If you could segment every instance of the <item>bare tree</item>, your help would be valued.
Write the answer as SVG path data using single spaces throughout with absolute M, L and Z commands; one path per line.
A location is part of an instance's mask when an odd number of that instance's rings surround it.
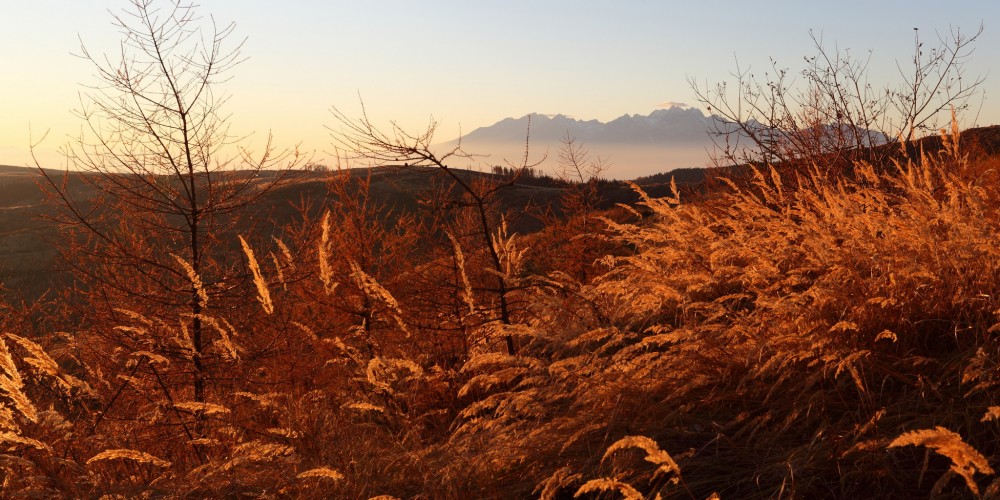
M 558 252 L 566 252 L 575 257 L 557 259 L 571 268 L 570 275 L 581 283 L 586 283 L 589 278 L 588 271 L 598 256 L 599 246 L 595 244 L 595 234 L 601 226 L 598 215 L 602 197 L 600 186 L 603 174 L 610 166 L 608 160 L 599 156 L 592 156 L 583 144 L 567 133 L 562 140 L 562 145 L 558 153 L 558 166 L 557 177 L 566 185 L 560 200 L 562 213 L 561 217 L 547 217 L 545 225 L 550 228 L 559 228 L 564 235 L 560 238 L 571 244 L 568 252 L 566 248 L 560 248 Z
M 984 77 L 968 78 L 964 65 L 973 52 L 973 44 L 982 32 L 981 27 L 970 36 L 955 29 L 946 37 L 940 35 L 936 47 L 926 49 L 915 28 L 914 51 L 908 65 L 897 65 L 901 80 L 899 85 L 877 88 L 868 81 L 868 68 L 871 57 L 856 60 L 848 51 L 828 50 L 821 38 L 810 32 L 817 54 L 806 59 L 798 81 L 773 61 L 763 77 L 737 64 L 734 89 L 726 82 L 702 85 L 690 80 L 698 100 L 718 118 L 713 134 L 716 139 L 717 164 L 762 163 L 791 163 L 805 158 L 823 167 L 848 164 L 858 160 L 878 162 L 899 150 L 882 146 L 887 143 L 908 142 L 938 127 L 946 118 L 941 113 L 950 109 L 965 110 L 976 95 Z
M 469 176 L 467 172 L 455 168 L 451 162 L 475 162 L 477 157 L 464 151 L 460 144 L 439 154 L 431 149 L 438 123 L 432 121 L 422 133 L 412 134 L 393 123 L 389 132 L 382 131 L 370 121 L 362 103 L 362 116 L 356 119 L 349 117 L 335 107 L 332 111 L 336 126 L 330 127 L 335 148 L 348 161 L 365 162 L 373 166 L 397 169 L 422 170 L 438 174 L 447 179 L 449 185 L 441 191 L 446 199 L 438 199 L 439 208 L 454 207 L 469 209 L 475 222 L 475 235 L 487 257 L 494 284 L 485 291 L 492 294 L 497 302 L 496 317 L 487 320 L 512 324 L 510 297 L 512 287 L 505 272 L 504 255 L 497 236 L 503 224 L 497 205 L 499 192 L 514 185 L 523 174 L 538 163 L 529 164 L 528 146 L 520 163 L 509 165 L 514 174 L 501 178 L 494 176 Z M 508 336 L 504 338 L 508 353 L 512 355 L 517 351 L 513 338 Z
M 178 0 L 131 0 L 129 8 L 111 16 L 122 37 L 118 53 L 94 55 L 81 43 L 81 56 L 93 64 L 96 82 L 83 90 L 77 114 L 85 124 L 79 137 L 65 148 L 68 169 L 61 177 L 39 167 L 50 198 L 60 209 L 58 221 L 70 231 L 72 243 L 63 250 L 78 279 L 87 286 L 90 314 L 105 313 L 93 322 L 114 349 L 151 353 L 139 360 L 133 375 L 155 378 L 166 399 L 206 402 L 209 365 L 220 361 L 210 348 L 219 334 L 209 314 L 222 313 L 224 303 L 247 274 L 237 259 L 228 259 L 236 241 L 220 241 L 220 235 L 238 222 L 246 209 L 278 183 L 298 158 L 297 152 L 277 151 L 269 138 L 262 152 L 254 156 L 230 133 L 228 117 L 223 110 L 227 97 L 218 90 L 241 59 L 242 40 L 231 45 L 235 25 L 217 26 L 212 18 L 199 18 L 194 5 Z M 114 328 L 128 321 L 126 309 L 150 321 L 142 330 Z M 170 361 L 169 368 L 148 361 L 159 355 Z M 175 324 L 180 323 L 174 330 L 151 325 Z M 189 389 L 171 394 L 180 383 Z M 163 335 L 177 335 L 181 340 L 172 342 Z M 148 337 L 151 330 L 161 331 L 160 336 Z

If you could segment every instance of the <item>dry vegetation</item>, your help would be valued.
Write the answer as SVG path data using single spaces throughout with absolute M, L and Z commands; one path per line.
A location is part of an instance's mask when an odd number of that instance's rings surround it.
M 331 187 L 340 196 L 324 216 L 287 230 L 285 239 L 241 239 L 246 276 L 237 306 L 205 304 L 205 398 L 197 402 L 190 383 L 187 304 L 146 316 L 117 303 L 109 316 L 97 290 L 77 290 L 65 299 L 95 310 L 41 303 L 36 310 L 9 309 L 1 348 L 4 497 L 113 495 L 349 497 L 623 497 L 920 496 L 931 493 L 996 495 L 1000 403 L 997 398 L 1000 271 L 1000 184 L 996 158 L 964 155 L 957 130 L 944 136 L 945 149 L 881 167 L 861 163 L 839 178 L 758 168 L 751 188 L 733 185 L 707 201 L 689 203 L 676 197 L 646 198 L 634 214 L 604 218 L 591 235 L 558 231 L 558 225 L 581 227 L 571 218 L 528 238 L 509 235 L 499 223 L 493 235 L 509 290 L 510 322 L 500 322 L 490 255 L 458 207 L 449 221 L 384 220 L 385 208 L 366 204 L 366 183 L 333 175 Z M 575 246 L 609 251 L 582 275 Z M 564 247 L 562 261 L 532 257 L 552 245 Z
M 340 144 L 431 180 L 408 211 L 381 204 L 372 193 L 372 177 L 330 172 L 327 199 L 301 205 L 300 221 L 270 233 L 229 234 L 218 228 L 250 207 L 273 183 L 254 183 L 212 160 L 163 173 L 136 170 L 120 175 L 104 168 L 107 151 L 91 150 L 85 158 L 99 174 L 87 180 L 103 198 L 74 203 L 55 180 L 49 192 L 66 208 L 66 257 L 76 273 L 76 283 L 33 304 L 5 305 L 0 340 L 0 496 L 7 498 L 259 497 L 328 498 L 675 498 L 1000 496 L 994 465 L 1000 458 L 1000 336 L 1000 158 L 970 152 L 955 123 L 933 151 L 914 147 L 833 168 L 798 156 L 794 164 L 751 166 L 746 180 L 717 179 L 691 200 L 674 186 L 668 196 L 652 198 L 614 210 L 597 210 L 599 168 L 569 139 L 563 160 L 576 182 L 565 188 L 561 214 L 541 216 L 546 228 L 533 234 L 514 234 L 496 194 L 517 184 L 522 165 L 506 177 L 468 176 L 447 166 L 462 150 L 438 157 L 428 150 L 434 124 L 424 134 L 380 133 L 367 121 L 335 116 L 348 129 Z M 124 143 L 114 160 L 140 157 Z M 199 206 L 219 193 L 234 203 Z M 175 148 L 192 147 L 183 141 L 161 152 L 170 164 Z

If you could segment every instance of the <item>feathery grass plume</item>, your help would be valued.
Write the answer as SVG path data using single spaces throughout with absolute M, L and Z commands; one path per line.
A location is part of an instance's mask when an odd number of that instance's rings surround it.
M 265 432 L 272 435 L 277 436 L 288 439 L 297 439 L 302 437 L 301 433 L 297 431 L 285 428 L 269 428 L 265 430 Z
M 10 431 L 0 431 L 0 446 L 7 448 L 7 451 L 14 451 L 17 446 L 28 446 L 43 451 L 52 451 L 50 446 L 38 440 L 24 437 Z M 0 485 L 0 492 L 4 489 L 2 485 Z
M 319 264 L 320 278 L 328 295 L 332 293 L 340 283 L 334 282 L 333 271 L 329 261 L 330 257 L 328 253 L 330 234 L 330 220 L 331 214 L 328 209 L 324 214 L 321 224 L 321 237 L 318 246 L 317 252 Z
M 320 343 L 324 346 L 332 346 L 337 352 L 345 355 L 358 366 L 364 366 L 366 363 L 363 356 L 359 350 L 347 344 L 339 337 L 323 338 Z M 340 357 L 326 361 L 327 364 L 338 363 L 346 360 Z
M 218 318 L 198 313 L 197 317 L 206 324 L 213 327 L 218 332 L 219 336 L 217 343 L 223 347 L 223 353 L 231 360 L 235 361 L 240 359 L 239 350 L 233 340 L 236 336 L 235 328 L 224 318 Z M 196 315 L 186 314 L 184 316 L 193 317 Z
M 320 340 L 318 336 L 312 328 L 300 322 L 296 321 L 292 321 L 291 324 L 297 327 L 306 334 L 309 339 L 314 341 L 318 341 Z
M 41 374 L 55 380 L 61 392 L 66 396 L 71 396 L 75 394 L 93 394 L 91 387 L 85 382 L 61 370 L 55 360 L 51 358 L 39 344 L 27 339 L 7 332 L 6 337 L 13 340 L 28 352 L 29 356 L 22 358 L 26 363 L 34 368 Z
M 140 358 L 144 357 L 149 360 L 150 363 L 163 365 L 165 366 L 170 364 L 170 360 L 161 355 L 148 351 L 136 351 L 129 354 L 130 357 L 136 358 Z
M 287 245 L 279 238 L 274 236 L 272 237 L 278 246 L 282 254 L 285 259 L 285 263 L 291 270 L 295 271 L 295 260 L 291 251 Z
M 97 454 L 86 461 L 88 465 L 98 461 L 115 460 L 126 460 L 154 465 L 163 468 L 171 467 L 171 463 L 150 454 L 141 451 L 129 449 L 109 449 Z
M 641 449 L 646 452 L 646 461 L 658 466 L 655 475 L 673 473 L 677 476 L 672 478 L 672 482 L 676 483 L 681 473 L 679 466 L 668 453 L 660 449 L 656 442 L 649 438 L 644 436 L 627 436 L 613 443 L 606 451 L 602 460 L 607 458 L 616 451 L 632 447 Z
M 251 400 L 263 409 L 276 410 L 283 408 L 284 404 L 280 399 L 280 394 L 274 392 L 262 394 L 256 394 L 243 391 L 234 392 L 233 395 L 245 398 Z
M 181 322 L 178 330 L 173 330 L 177 333 L 171 337 L 174 343 L 177 347 L 185 359 L 192 360 L 195 352 L 193 340 L 186 324 Z
M 151 328 L 155 326 L 155 324 L 152 320 L 137 312 L 128 309 L 120 308 L 113 308 L 114 311 L 127 317 L 146 326 Z
M 363 271 L 357 262 L 352 259 L 348 261 L 352 271 L 352 275 L 358 288 L 372 300 L 382 302 L 390 309 L 390 313 L 402 332 L 409 338 L 410 332 L 403 318 L 404 314 L 394 296 L 375 279 Z
M 461 368 L 461 373 L 481 372 L 470 377 L 460 389 L 458 393 L 458 397 L 464 397 L 474 394 L 483 395 L 499 388 L 511 388 L 515 385 L 520 388 L 525 389 L 529 386 L 530 375 L 543 368 L 544 363 L 536 358 L 522 355 L 512 356 L 504 352 L 490 352 L 473 355 Z
M 337 352 L 345 354 L 353 361 L 360 366 L 364 364 L 361 356 L 358 350 L 344 343 L 342 339 L 338 337 L 324 338 L 321 339 L 312 328 L 307 325 L 293 320 L 291 324 L 299 328 L 307 337 L 311 341 L 319 343 L 325 346 L 332 346 Z
M 196 439 L 188 440 L 187 443 L 194 446 L 220 446 L 223 444 L 218 439 L 210 438 L 198 438 Z
M 518 249 L 516 243 L 517 233 L 509 234 L 506 218 L 503 218 L 497 232 L 491 236 L 493 240 L 493 244 L 496 249 L 502 265 L 503 274 L 509 278 L 515 278 L 522 270 L 525 256 L 529 249 L 525 248 Z
M 145 327 L 128 325 L 115 325 L 113 329 L 124 334 L 133 336 L 140 339 L 147 339 L 151 337 L 151 331 Z
M 883 340 L 888 340 L 894 343 L 898 341 L 897 335 L 893 332 L 889 330 L 884 330 L 878 334 L 875 338 L 876 341 Z
M 344 479 L 343 474 L 336 470 L 328 467 L 321 467 L 317 468 L 314 468 L 295 475 L 297 479 L 316 478 L 327 479 L 337 481 Z
M 519 357 L 510 355 L 504 352 L 486 352 L 476 354 L 464 363 L 461 369 L 462 372 L 469 372 L 493 366 L 503 366 L 515 363 L 519 363 L 524 361 Z
M 174 408 L 193 414 L 198 414 L 206 416 L 225 414 L 231 413 L 229 409 L 221 405 L 211 403 L 199 402 L 178 402 L 173 404 Z
M 250 269 L 253 275 L 254 282 L 256 286 L 258 294 L 257 298 L 266 314 L 271 314 L 275 311 L 271 298 L 269 288 L 262 275 L 260 268 L 252 250 L 242 236 L 238 236 L 243 250 L 247 258 Z
M 942 148 L 947 155 L 957 158 L 959 156 L 960 146 L 960 131 L 954 106 L 951 106 L 951 128 L 950 132 L 943 128 L 939 132 L 942 145 Z
M 625 500 L 643 500 L 644 496 L 636 489 L 627 483 L 609 478 L 600 478 L 587 481 L 574 493 L 574 498 L 591 493 L 605 491 L 616 491 L 621 494 Z
M 981 421 L 985 422 L 990 421 L 1000 420 L 1000 406 L 992 406 L 987 409 L 986 414 L 982 417 Z
M 361 402 L 352 402 L 344 405 L 345 409 L 346 408 L 352 409 L 360 411 L 369 411 L 383 414 L 387 412 L 384 407 L 374 405 L 369 403 Z
M 939 426 L 932 429 L 928 429 L 906 432 L 900 435 L 889 444 L 889 448 L 912 445 L 917 446 L 924 446 L 950 459 L 952 463 L 950 470 L 962 477 L 973 494 L 979 495 L 979 489 L 973 477 L 976 472 L 988 475 L 994 474 L 994 470 L 990 466 L 988 460 L 978 451 L 963 440 L 959 434 Z
M 16 410 L 25 418 L 32 422 L 37 421 L 37 411 L 32 403 L 23 391 L 23 380 L 17 368 L 5 342 L 0 340 L 0 380 L 0 394 L 9 399 L 13 404 L 12 410 Z M 4 411 L 0 413 L 0 428 L 15 431 L 19 429 L 12 412 Z M 0 409 L 7 410 L 7 404 L 0 404 Z
M 551 475 L 536 486 L 533 492 L 539 494 L 539 500 L 555 500 L 562 489 L 581 480 L 582 474 L 574 474 L 569 467 L 563 467 L 558 469 Z
M 412 361 L 406 359 L 377 357 L 373 357 L 366 366 L 366 378 L 367 382 L 377 389 L 388 394 L 394 394 L 393 385 L 398 382 L 403 382 L 419 378 L 424 375 L 423 369 L 418 365 Z M 408 372 L 404 375 L 402 372 Z
M 475 310 L 474 297 L 471 284 L 466 269 L 465 258 L 460 245 L 458 241 L 450 231 L 445 232 L 451 242 L 453 247 L 455 266 L 459 273 L 463 284 L 463 298 L 469 309 L 469 314 L 474 314 Z
M 273 443 L 268 443 L 257 440 L 253 440 L 245 443 L 240 444 L 233 448 L 232 454 L 233 458 L 227 462 L 221 467 L 221 471 L 228 471 L 243 464 L 264 462 L 269 463 L 282 459 L 290 457 L 296 452 L 294 447 Z
M 276 274 L 279 282 L 284 290 L 288 291 L 288 285 L 285 279 L 284 273 L 282 267 L 278 258 L 273 252 L 268 252 L 271 258 L 274 265 Z
M 171 254 L 188 276 L 189 280 L 199 299 L 199 304 L 203 309 L 207 305 L 209 298 L 207 292 L 204 287 L 200 277 L 190 263 L 178 255 L 174 254 Z
M 249 442 L 240 444 L 234 448 L 233 453 L 238 456 L 246 460 L 253 461 L 268 461 L 280 457 L 288 456 L 296 452 L 294 447 L 272 443 L 267 443 L 255 440 Z

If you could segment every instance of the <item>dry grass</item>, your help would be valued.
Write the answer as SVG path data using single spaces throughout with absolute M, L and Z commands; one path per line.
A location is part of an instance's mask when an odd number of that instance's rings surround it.
M 498 231 L 491 241 L 502 266 L 492 272 L 484 245 L 461 212 L 446 223 L 392 227 L 386 213 L 341 183 L 337 204 L 322 219 L 256 248 L 239 238 L 249 269 L 242 303 L 218 303 L 193 272 L 185 272 L 203 302 L 204 352 L 194 353 L 183 302 L 173 309 L 141 302 L 112 304 L 114 324 L 64 322 L 71 334 L 6 335 L 0 346 L 0 462 L 4 496 L 218 496 L 503 498 L 520 497 L 654 498 L 857 497 L 997 494 L 992 463 L 1000 456 L 997 389 L 1000 384 L 1000 183 L 996 158 L 966 158 L 957 131 L 950 131 L 940 152 L 889 165 L 858 164 L 842 178 L 759 167 L 748 185 L 733 185 L 702 201 L 647 197 L 626 216 L 605 219 L 598 247 L 608 249 L 599 263 L 556 263 L 537 247 L 571 248 L 577 236 L 556 230 L 526 239 Z M 203 401 L 192 398 L 189 367 L 199 355 L 209 388 Z M 496 318 L 496 273 L 509 283 L 510 322 Z M 254 251 L 271 254 L 277 284 L 267 282 Z M 350 218 L 363 209 L 378 226 Z M 505 338 L 513 339 L 517 354 L 507 353 Z

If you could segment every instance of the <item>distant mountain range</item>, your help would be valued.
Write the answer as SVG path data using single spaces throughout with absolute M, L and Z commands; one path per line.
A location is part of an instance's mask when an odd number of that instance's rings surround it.
M 572 137 L 593 155 L 608 159 L 611 166 L 605 174 L 608 178 L 627 179 L 684 167 L 702 167 L 708 164 L 712 143 L 709 133 L 716 119 L 695 108 L 674 106 L 669 108 L 656 110 L 646 116 L 626 114 L 611 121 L 579 120 L 560 114 L 554 115 L 532 114 L 516 118 L 507 118 L 487 127 L 475 129 L 462 138 L 462 146 L 467 152 L 491 155 L 484 163 L 503 164 L 503 159 L 517 163 L 523 156 L 526 139 L 530 139 L 530 158 L 536 160 L 547 152 L 547 159 L 541 170 L 550 170 L 558 167 L 558 152 L 564 137 Z M 447 147 L 458 144 L 455 139 L 440 146 Z
M 695 108 L 672 107 L 653 111 L 648 116 L 627 114 L 606 123 L 595 120 L 582 121 L 559 114 L 555 115 L 532 114 L 517 118 L 506 118 L 491 126 L 475 129 L 463 139 L 470 142 L 487 141 L 517 141 L 524 142 L 530 121 L 530 133 L 532 141 L 549 142 L 558 142 L 568 134 L 578 140 L 591 144 L 641 144 L 646 145 L 687 144 L 704 140 L 712 119 Z

